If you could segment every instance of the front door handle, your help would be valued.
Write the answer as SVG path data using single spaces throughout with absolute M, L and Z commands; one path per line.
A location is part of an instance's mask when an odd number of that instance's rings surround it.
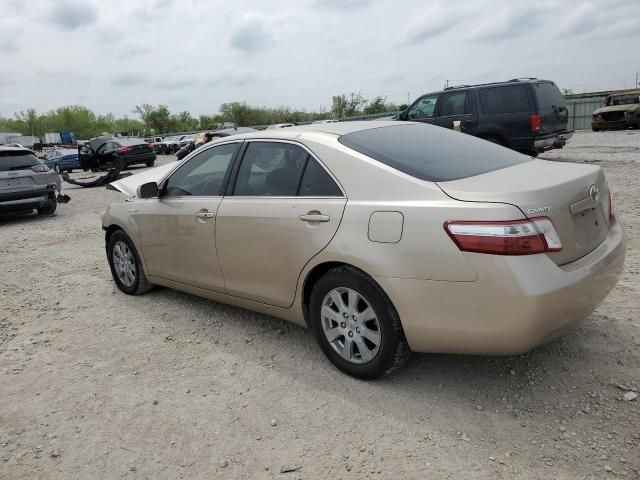
M 212 218 L 216 215 L 214 213 L 210 212 L 199 212 L 194 215 L 198 218 Z
M 330 216 L 321 214 L 319 213 L 310 213 L 308 214 L 301 215 L 300 214 L 299 219 L 306 222 L 329 222 L 330 220 Z

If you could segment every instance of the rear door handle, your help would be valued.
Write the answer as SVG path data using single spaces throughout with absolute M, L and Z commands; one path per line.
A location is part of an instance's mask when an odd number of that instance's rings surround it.
M 214 213 L 210 212 L 199 212 L 195 214 L 196 217 L 201 218 L 212 218 L 216 215 Z
M 330 220 L 330 216 L 321 214 L 317 213 L 319 214 L 307 214 L 301 215 L 300 214 L 299 219 L 306 222 L 329 222 Z

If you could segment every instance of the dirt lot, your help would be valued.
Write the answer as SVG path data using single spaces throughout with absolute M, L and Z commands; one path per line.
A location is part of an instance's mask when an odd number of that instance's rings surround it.
M 357 381 L 338 372 L 325 359 L 308 331 L 281 321 L 161 288 L 141 297 L 127 297 L 116 290 L 107 266 L 98 212 L 122 195 L 109 190 L 67 188 L 72 203 L 60 206 L 56 217 L 39 218 L 30 216 L 0 218 L 1 291 L 0 326 L 0 479 L 174 478 L 273 479 L 448 478 L 452 479 L 517 478 L 553 479 L 640 478 L 640 399 L 627 402 L 621 398 L 628 389 L 640 392 L 640 188 L 640 132 L 577 133 L 567 148 L 541 156 L 547 159 L 590 162 L 603 166 L 616 194 L 617 214 L 626 222 L 629 239 L 626 268 L 617 288 L 586 322 L 562 338 L 522 356 L 507 358 L 416 355 L 401 372 L 377 382 Z M 303 466 L 295 473 L 280 474 L 282 464 Z

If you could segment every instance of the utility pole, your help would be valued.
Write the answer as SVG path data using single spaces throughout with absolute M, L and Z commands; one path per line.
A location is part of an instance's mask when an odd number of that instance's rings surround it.
M 640 86 L 639 80 L 638 71 L 636 71 L 635 80 L 636 89 L 637 88 L 639 88 Z
M 410 105 L 410 94 L 408 91 L 407 96 L 407 105 Z

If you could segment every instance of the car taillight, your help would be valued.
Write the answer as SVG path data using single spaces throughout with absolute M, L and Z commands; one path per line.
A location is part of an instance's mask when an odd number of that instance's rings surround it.
M 613 193 L 609 187 L 609 194 L 608 192 L 609 200 L 609 219 L 610 221 L 614 219 L 615 217 Z
M 117 152 L 122 154 L 126 153 L 130 153 L 134 151 L 133 147 L 121 147 L 116 150 Z
M 534 132 L 539 132 L 541 129 L 541 116 L 537 114 L 534 114 L 530 116 L 531 131 Z
M 48 166 L 44 165 L 35 165 L 31 167 L 31 169 L 32 171 L 38 173 L 44 173 L 49 171 L 50 169 Z
M 444 224 L 445 230 L 460 250 L 464 251 L 500 255 L 525 255 L 559 251 L 563 248 L 560 239 L 549 217 L 538 217 L 527 220 L 505 221 L 451 221 Z

